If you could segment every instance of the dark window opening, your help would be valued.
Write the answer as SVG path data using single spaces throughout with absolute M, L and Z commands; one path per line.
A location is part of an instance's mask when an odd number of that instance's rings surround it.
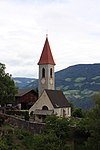
M 50 70 L 50 78 L 52 78 L 52 67 Z
M 43 67 L 42 72 L 42 78 L 45 78 L 45 69 Z

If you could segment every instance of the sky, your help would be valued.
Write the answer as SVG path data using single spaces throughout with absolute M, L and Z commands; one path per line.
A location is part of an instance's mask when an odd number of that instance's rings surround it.
M 0 62 L 6 65 L 6 71 L 14 77 L 25 77 L 38 78 L 38 66 L 37 64 L 39 60 L 44 44 L 46 38 L 46 34 L 48 34 L 48 38 L 52 53 L 56 64 L 55 71 L 58 71 L 73 65 L 80 64 L 87 64 L 100 63 L 100 0 L 0 0 Z

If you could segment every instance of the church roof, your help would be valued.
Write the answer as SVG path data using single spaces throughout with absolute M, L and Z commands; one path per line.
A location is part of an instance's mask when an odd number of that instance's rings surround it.
M 71 106 L 65 96 L 62 91 L 58 90 L 46 90 L 48 89 L 45 90 L 51 102 L 55 109 L 56 108 L 60 108 L 67 107 L 71 107 Z
M 47 36 L 45 42 L 42 53 L 40 57 L 40 59 L 38 63 L 38 65 L 46 64 L 50 64 L 55 65 L 55 64 L 52 54 L 48 40 Z
M 33 92 L 36 94 L 38 94 L 32 89 L 19 89 L 17 94 L 14 96 L 19 97 L 20 97 L 32 91 Z

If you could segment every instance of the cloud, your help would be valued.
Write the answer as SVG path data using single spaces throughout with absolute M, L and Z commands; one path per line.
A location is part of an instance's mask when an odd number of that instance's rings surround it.
M 86 0 L 82 1 L 78 0 L 36 0 L 4 0 L 0 2 L 0 17 L 0 61 L 6 64 L 8 72 L 14 76 L 18 76 L 37 77 L 38 72 L 38 68 L 37 63 L 41 54 L 43 47 L 45 39 L 45 35 L 48 33 L 50 45 L 56 64 L 56 71 L 78 63 L 99 63 L 100 57 L 100 41 L 100 10 L 99 8 L 100 4 L 100 0 Z

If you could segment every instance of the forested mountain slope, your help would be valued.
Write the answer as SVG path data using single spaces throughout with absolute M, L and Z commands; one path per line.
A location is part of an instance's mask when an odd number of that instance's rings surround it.
M 62 90 L 69 101 L 73 104 L 78 107 L 85 108 L 87 109 L 92 107 L 93 105 L 92 96 L 100 91 L 100 63 L 98 64 L 82 64 L 71 66 L 67 68 L 62 70 L 55 73 L 55 81 L 56 89 L 58 89 Z M 38 80 L 37 79 L 23 78 L 14 78 L 14 80 L 19 88 L 37 88 L 38 84 Z
M 64 93 L 70 102 L 71 102 L 76 106 L 78 106 L 84 108 L 90 108 L 93 104 L 93 102 L 91 100 L 93 95 L 99 92 L 100 90 L 100 64 L 82 64 L 78 65 L 72 66 L 60 71 L 55 74 L 56 80 L 56 88 L 59 89 L 63 90 Z

